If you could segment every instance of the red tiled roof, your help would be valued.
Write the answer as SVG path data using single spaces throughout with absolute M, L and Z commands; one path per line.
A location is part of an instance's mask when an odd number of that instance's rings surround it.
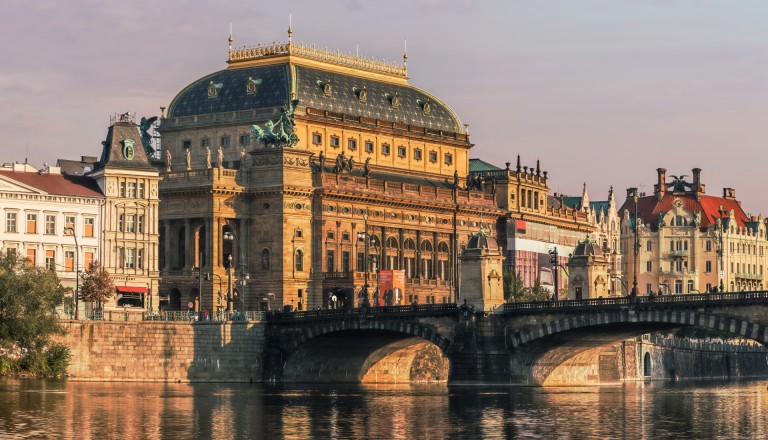
M 105 197 L 94 180 L 89 177 L 52 174 L 40 174 L 33 172 L 20 172 L 0 170 L 0 175 L 40 190 L 50 194 L 90 197 Z
M 735 200 L 701 194 L 698 201 L 693 193 L 680 195 L 666 193 L 660 201 L 656 195 L 638 198 L 638 213 L 645 223 L 654 225 L 658 219 L 658 214 L 662 211 L 666 212 L 674 208 L 674 201 L 679 198 L 682 203 L 682 207 L 693 213 L 702 212 L 701 228 L 705 229 L 715 223 L 716 219 L 720 217 L 719 211 L 720 207 L 727 212 L 733 209 L 736 222 L 740 228 L 750 221 L 739 203 Z M 627 199 L 619 210 L 621 216 L 626 208 L 632 214 L 634 210 L 634 203 L 633 199 Z

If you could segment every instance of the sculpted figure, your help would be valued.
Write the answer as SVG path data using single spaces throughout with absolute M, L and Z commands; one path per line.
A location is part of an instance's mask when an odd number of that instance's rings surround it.
M 165 151 L 167 171 L 170 172 L 171 170 L 172 155 L 170 149 L 166 149 Z
M 325 167 L 325 162 L 326 158 L 323 151 L 321 151 L 319 155 L 319 169 L 321 173 L 325 171 L 324 169 Z
M 354 168 L 354 159 L 351 157 L 350 157 L 347 164 L 348 165 L 347 168 L 351 174 Z
M 191 149 L 187 148 L 185 154 L 186 167 L 187 171 L 191 170 L 191 155 L 190 150 Z
M 217 152 L 217 163 L 218 167 L 223 167 L 224 156 L 222 147 L 220 146 L 219 145 Z
M 370 174 L 370 163 L 371 159 L 372 158 L 368 157 L 365 162 L 364 166 L 363 167 L 363 176 L 366 177 Z
M 205 160 L 207 170 L 208 169 L 212 167 L 211 162 L 211 152 L 209 147 L 206 147 Z

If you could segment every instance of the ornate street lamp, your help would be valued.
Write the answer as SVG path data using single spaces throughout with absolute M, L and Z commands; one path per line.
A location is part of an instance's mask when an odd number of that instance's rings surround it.
M 633 282 L 633 287 L 631 293 L 631 298 L 634 302 L 638 294 L 637 289 L 638 283 L 637 278 L 637 274 L 639 270 L 639 262 L 638 258 L 640 245 L 638 233 L 639 229 L 638 214 L 638 195 L 636 190 L 633 198 L 634 202 L 634 259 Z
M 358 232 L 358 240 L 364 240 L 364 252 L 365 256 L 364 261 L 364 284 L 362 292 L 363 299 L 362 306 L 366 308 L 370 306 L 369 299 L 369 294 L 368 290 L 369 284 L 369 244 L 370 238 L 367 225 L 368 216 L 366 213 L 364 216 L 364 232 Z

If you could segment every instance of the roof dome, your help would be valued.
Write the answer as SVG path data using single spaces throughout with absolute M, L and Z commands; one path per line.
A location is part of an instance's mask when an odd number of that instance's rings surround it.
M 203 77 L 184 88 L 172 101 L 168 109 L 168 118 L 184 117 L 249 110 L 264 109 L 271 115 L 272 109 L 284 106 L 294 97 L 299 100 L 299 106 L 349 115 L 404 124 L 455 133 L 464 133 L 464 127 L 455 112 L 439 99 L 425 91 L 408 84 L 404 71 L 390 74 L 391 66 L 373 63 L 359 57 L 340 55 L 291 43 L 273 48 L 266 48 L 249 58 L 250 52 L 244 50 L 242 57 L 238 50 L 230 52 L 230 67 Z M 280 51 L 290 46 L 284 53 Z
M 595 242 L 587 239 L 583 241 L 580 241 L 574 250 L 573 257 L 603 256 L 603 252 L 600 246 Z
M 475 249 L 482 250 L 489 250 L 498 251 L 499 246 L 495 238 L 488 235 L 482 230 L 478 233 L 472 235 L 469 240 L 466 249 L 469 250 Z

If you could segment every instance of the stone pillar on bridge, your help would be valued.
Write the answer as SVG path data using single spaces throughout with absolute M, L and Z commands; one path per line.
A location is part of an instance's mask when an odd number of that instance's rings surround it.
M 493 237 L 489 236 L 481 229 L 479 233 L 471 237 L 465 250 L 461 256 L 460 303 L 466 300 L 468 305 L 472 305 L 476 311 L 502 312 L 504 301 L 502 267 L 504 257 L 497 242 Z

